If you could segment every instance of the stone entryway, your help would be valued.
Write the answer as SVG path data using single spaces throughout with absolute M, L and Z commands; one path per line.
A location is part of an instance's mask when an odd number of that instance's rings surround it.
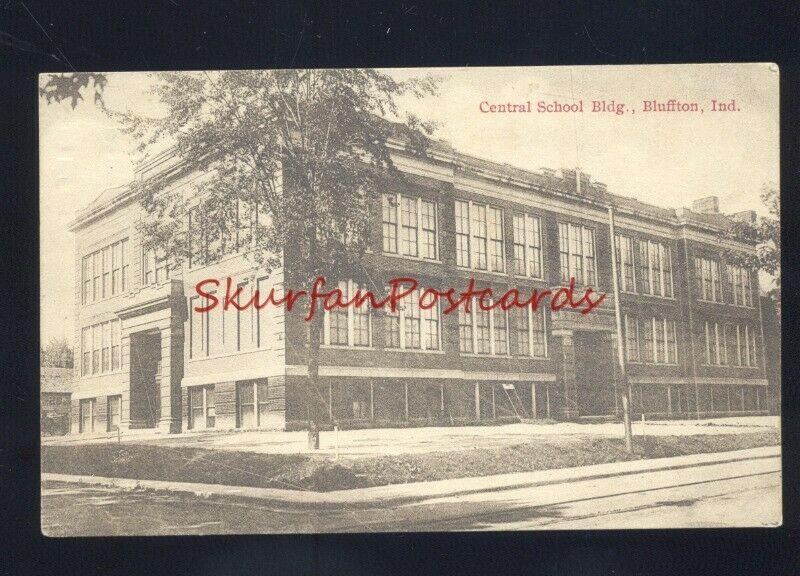
M 130 335 L 130 416 L 131 428 L 155 428 L 158 424 L 161 414 L 161 336 L 159 331 L 150 332 L 134 333 Z
M 610 333 L 605 331 L 575 331 L 573 335 L 575 351 L 575 375 L 577 402 L 580 416 L 603 416 L 615 414 L 616 406 L 614 379 L 614 368 L 613 351 L 610 339 Z

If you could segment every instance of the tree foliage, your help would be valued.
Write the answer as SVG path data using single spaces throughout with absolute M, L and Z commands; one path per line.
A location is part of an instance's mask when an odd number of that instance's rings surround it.
M 144 237 L 178 260 L 189 258 L 190 251 L 202 245 L 203 257 L 213 260 L 231 248 L 231 240 L 238 231 L 251 246 L 250 257 L 268 272 L 280 265 L 282 255 L 292 254 L 294 281 L 306 283 L 321 275 L 334 280 L 353 274 L 368 241 L 368 205 L 384 187 L 394 168 L 385 143 L 399 128 L 397 123 L 385 121 L 386 116 L 398 114 L 395 97 L 409 91 L 419 95 L 434 92 L 437 83 L 432 79 L 416 79 L 401 83 L 376 70 L 335 70 L 173 72 L 158 74 L 154 90 L 167 112 L 155 118 L 126 114 L 119 115 L 126 130 L 136 138 L 143 153 L 158 144 L 174 146 L 183 165 L 201 168 L 205 174 L 190 186 L 190 192 L 165 194 L 161 181 L 146 180 L 140 184 L 140 198 L 148 216 L 142 223 Z M 404 131 L 421 151 L 433 127 L 412 117 L 406 120 Z M 190 211 L 194 225 L 188 227 Z
M 744 254 L 740 252 L 729 251 L 727 255 L 728 259 L 740 265 L 766 272 L 775 278 L 775 284 L 779 292 L 781 284 L 781 264 L 780 260 L 781 250 L 780 227 L 780 197 L 778 189 L 773 185 L 764 185 L 760 197 L 762 202 L 767 209 L 768 216 L 757 218 L 755 222 L 743 221 L 734 221 L 730 229 L 725 233 L 725 237 L 755 244 L 756 250 L 754 254 Z
M 74 360 L 74 355 L 72 347 L 66 339 L 52 338 L 47 345 L 40 349 L 40 357 L 42 367 L 73 368 Z
M 48 104 L 52 102 L 59 103 L 66 100 L 70 101 L 72 109 L 76 108 L 79 102 L 84 100 L 83 93 L 93 93 L 93 103 L 104 109 L 105 105 L 103 98 L 104 90 L 107 84 L 107 75 L 102 73 L 76 72 L 71 73 L 47 74 L 45 83 L 39 88 L 40 97 L 44 98 Z

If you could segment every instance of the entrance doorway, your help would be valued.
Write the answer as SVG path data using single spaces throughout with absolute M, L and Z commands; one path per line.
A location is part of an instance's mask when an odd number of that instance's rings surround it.
M 599 416 L 614 415 L 616 406 L 615 393 L 613 379 L 614 375 L 613 354 L 609 333 L 600 331 L 574 331 L 576 383 L 578 404 L 580 416 Z
M 160 332 L 131 333 L 130 342 L 130 419 L 132 428 L 155 428 L 160 417 L 161 343 Z

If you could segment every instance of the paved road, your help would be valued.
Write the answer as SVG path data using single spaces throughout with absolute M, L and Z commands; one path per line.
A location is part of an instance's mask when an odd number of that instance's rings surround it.
M 306 510 L 294 507 L 266 506 L 251 500 L 232 501 L 167 493 L 141 492 L 122 492 L 118 490 L 49 482 L 42 486 L 42 528 L 50 536 L 91 535 L 259 533 L 295 532 L 583 529 L 731 526 L 775 526 L 781 523 L 780 458 L 775 457 L 671 471 L 662 471 L 554 485 L 431 499 L 407 505 L 366 509 Z

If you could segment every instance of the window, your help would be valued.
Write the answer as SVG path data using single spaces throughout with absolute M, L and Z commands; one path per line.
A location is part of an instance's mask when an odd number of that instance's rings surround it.
M 659 364 L 677 364 L 677 342 L 675 321 L 667 318 L 659 317 L 649 317 L 642 320 L 626 315 L 625 320 L 625 329 L 626 349 L 628 361 Z
M 111 367 L 112 371 L 120 369 L 121 363 L 120 321 L 111 321 Z
M 238 428 L 252 428 L 257 427 L 257 421 L 255 401 L 255 387 L 253 381 L 238 382 L 237 385 Z
M 752 306 L 752 291 L 750 277 L 750 273 L 748 269 L 731 265 L 727 265 L 727 278 L 732 290 L 733 304 L 739 306 Z
M 102 362 L 102 372 L 109 372 L 111 364 L 111 328 L 110 323 L 102 323 L 102 352 L 101 356 Z
M 580 285 L 592 285 L 596 283 L 595 252 L 594 230 L 587 227 L 570 223 L 559 223 L 559 240 L 561 281 L 568 284 L 571 278 L 575 278 L 575 282 Z
M 457 265 L 482 270 L 488 270 L 496 272 L 505 272 L 504 230 L 502 209 L 483 204 L 461 201 L 456 201 L 456 219 Z
M 714 260 L 699 257 L 695 259 L 695 269 L 697 292 L 700 299 L 708 301 L 722 302 L 723 298 L 720 283 L 720 276 L 719 263 Z
M 470 263 L 470 252 L 469 247 L 470 243 L 469 210 L 469 202 L 455 201 L 455 208 L 456 249 L 456 261 L 458 266 L 465 267 L 469 267 Z
M 474 298 L 470 305 L 470 313 L 466 313 L 463 306 L 459 306 L 459 327 L 460 353 L 474 353 L 484 355 L 505 355 L 509 354 L 508 345 L 508 313 L 499 307 L 489 310 L 482 309 L 478 298 Z M 485 304 L 489 306 L 493 302 L 489 301 Z
M 731 351 L 731 364 L 738 366 L 756 367 L 758 365 L 756 352 L 757 344 L 756 332 L 748 325 L 731 325 L 726 327 L 727 335 L 726 340 Z
M 386 194 L 382 195 L 382 204 L 383 252 L 397 253 L 397 209 L 395 196 Z
M 96 408 L 96 398 L 80 399 L 79 406 L 79 431 L 82 433 L 89 433 L 94 432 L 95 428 Z
M 434 260 L 438 259 L 437 220 L 437 211 L 435 203 L 417 197 L 407 196 L 400 194 L 382 194 L 382 222 L 383 252 Z M 399 246 L 398 243 L 398 222 L 399 226 Z
M 398 309 L 393 313 L 387 304 L 386 311 L 386 339 L 385 344 L 386 348 L 393 348 L 427 350 L 440 350 L 440 335 L 439 331 L 440 311 L 438 300 L 434 306 L 426 309 L 431 303 L 430 296 L 420 305 L 420 299 L 425 290 L 418 288 L 405 297 L 398 305 Z
M 369 299 L 366 299 L 360 307 L 356 308 L 355 304 L 344 307 L 336 307 L 329 311 L 325 311 L 323 329 L 322 344 L 341 346 L 368 347 L 372 345 L 371 322 L 371 308 Z M 356 283 L 351 281 L 340 281 L 337 288 L 342 292 L 341 301 L 346 304 L 355 297 L 359 292 L 363 294 L 364 289 Z
M 91 343 L 91 327 L 82 328 L 81 348 L 82 354 L 82 365 L 81 372 L 83 376 L 91 375 L 91 352 L 92 348 Z
M 269 398 L 268 379 L 262 378 L 260 379 L 243 381 L 237 382 L 237 427 L 242 428 L 252 428 L 263 427 L 268 424 L 269 408 Z
M 618 265 L 618 277 L 620 290 L 628 292 L 635 292 L 635 282 L 634 245 L 632 237 L 621 235 L 616 235 L 615 242 L 616 257 Z
M 256 306 L 252 305 L 242 310 L 235 309 L 236 317 L 236 348 L 238 351 L 252 349 L 254 342 L 254 329 L 255 307 Z M 245 281 L 237 285 L 241 290 L 239 300 L 240 305 L 251 301 L 252 296 L 249 282 Z
M 484 270 L 487 268 L 487 234 L 486 205 L 470 204 L 470 211 L 471 213 L 470 224 L 472 239 L 471 267 Z
M 166 258 L 162 255 L 158 255 L 154 247 L 143 251 L 143 274 L 142 279 L 144 285 L 161 284 L 167 280 L 170 276 Z
M 727 356 L 726 343 L 724 337 L 724 331 L 717 322 L 713 322 L 705 321 L 704 326 L 705 362 L 708 365 L 727 365 Z
M 190 306 L 189 313 L 190 319 L 189 326 L 190 358 L 196 358 L 209 355 L 209 348 L 208 344 L 209 336 L 209 311 L 199 313 L 194 308 L 207 306 L 210 302 L 206 297 L 201 298 L 196 296 L 190 299 Z
M 630 362 L 640 362 L 639 334 L 638 319 L 625 314 L 624 320 L 625 324 L 625 337 L 627 360 Z
M 459 306 L 458 310 L 459 328 L 459 351 L 462 353 L 471 353 L 474 351 L 473 340 L 473 320 L 472 309 L 468 313 L 464 306 Z
M 121 368 L 120 325 L 120 320 L 114 320 L 82 328 L 81 335 L 81 374 L 85 376 L 116 371 Z
M 542 278 L 542 252 L 540 219 L 526 214 L 513 214 L 513 252 L 514 274 Z
M 127 239 L 123 239 L 100 249 L 82 258 L 81 273 L 82 277 L 81 290 L 81 303 L 86 304 L 120 294 L 126 289 L 125 276 L 127 269 Z
M 214 385 L 207 385 L 205 386 L 194 386 L 188 388 L 188 397 L 189 403 L 188 410 L 189 418 L 188 427 L 191 429 L 201 429 L 214 428 L 216 412 L 215 407 L 215 390 Z
M 547 344 L 545 328 L 544 311 L 538 311 L 534 312 L 530 307 L 520 308 L 515 307 L 511 309 L 514 322 L 514 327 L 516 335 L 516 354 L 524 356 L 543 357 L 547 357 Z
M 122 399 L 120 395 L 107 396 L 107 431 L 111 432 L 118 431 L 120 426 L 121 406 L 121 401 Z

